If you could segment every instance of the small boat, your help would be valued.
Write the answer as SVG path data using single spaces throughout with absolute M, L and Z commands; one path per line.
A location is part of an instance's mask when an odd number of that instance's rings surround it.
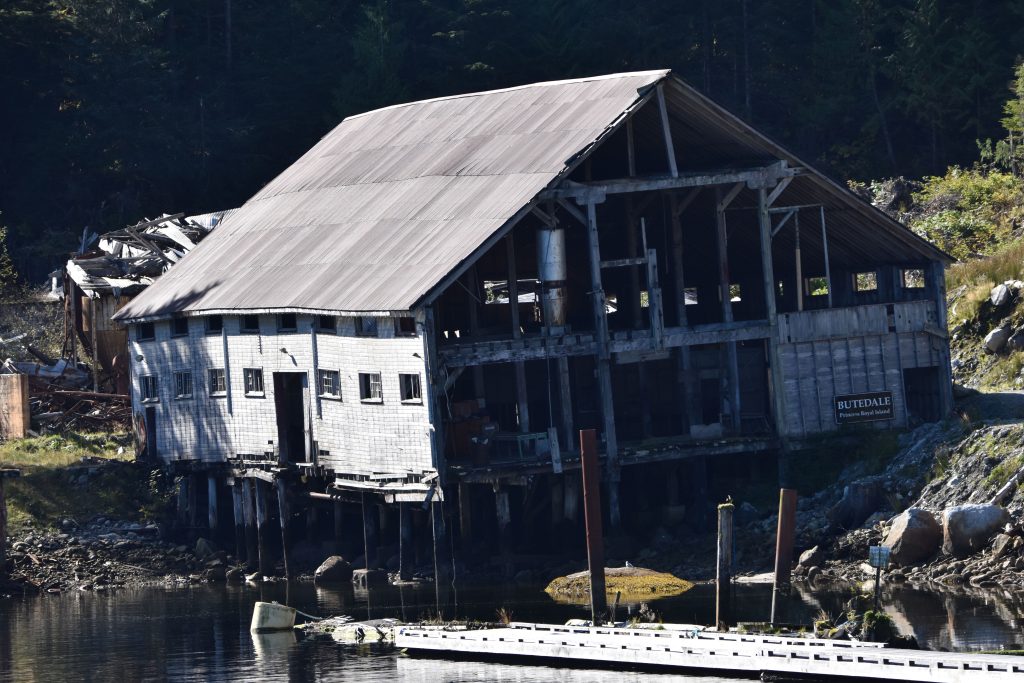
M 296 613 L 296 609 L 274 602 L 257 602 L 254 608 L 250 631 L 256 633 L 274 631 L 289 630 L 294 628 Z

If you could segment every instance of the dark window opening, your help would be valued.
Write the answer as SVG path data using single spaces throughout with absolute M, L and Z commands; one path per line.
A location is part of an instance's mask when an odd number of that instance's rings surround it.
M 341 399 L 340 386 L 340 375 L 339 371 L 329 370 L 318 370 L 318 394 L 323 397 L 336 398 Z
M 278 315 L 278 331 L 295 331 L 297 328 L 297 316 L 293 313 L 284 313 Z
M 209 392 L 211 396 L 225 395 L 227 390 L 225 370 L 222 368 L 213 368 L 209 370 Z
M 396 336 L 416 336 L 416 325 L 414 317 L 405 316 L 395 318 L 395 332 Z
M 400 398 L 403 403 L 422 403 L 420 376 L 419 374 L 409 374 L 403 373 L 399 375 L 400 385 Z
M 255 333 L 259 332 L 259 315 L 250 314 L 241 316 L 241 332 L 246 333 Z
M 335 316 L 327 315 L 318 315 L 315 319 L 315 323 L 317 331 L 336 332 L 337 328 L 337 320 Z
M 218 334 L 222 332 L 223 328 L 223 315 L 212 315 L 206 317 L 206 333 L 211 334 Z
M 360 397 L 361 401 L 379 403 L 383 402 L 381 377 L 380 373 L 359 373 L 360 391 Z
M 172 336 L 178 337 L 183 336 L 187 336 L 189 333 L 189 322 L 187 318 L 181 317 L 174 317 L 171 322 L 171 330 Z
M 262 369 L 256 368 L 243 368 L 244 386 L 244 391 L 247 396 L 253 395 L 258 396 L 264 395 L 264 385 Z
M 151 322 L 146 322 L 144 323 L 139 323 L 137 327 L 137 341 L 143 341 L 155 339 L 155 325 Z
M 174 373 L 174 382 L 175 398 L 182 399 L 193 397 L 193 384 L 192 373 L 189 371 L 180 371 Z
M 877 290 L 877 271 L 869 271 L 854 274 L 854 285 L 855 291 L 860 292 L 874 291 Z
M 920 289 L 925 287 L 924 269 L 905 269 L 901 271 L 902 286 L 907 289 Z
M 158 391 L 158 381 L 156 376 L 141 376 L 141 386 L 142 402 L 155 402 L 159 400 Z
M 356 328 L 356 335 L 361 336 L 374 337 L 378 336 L 378 320 L 376 317 L 363 316 L 355 318 Z

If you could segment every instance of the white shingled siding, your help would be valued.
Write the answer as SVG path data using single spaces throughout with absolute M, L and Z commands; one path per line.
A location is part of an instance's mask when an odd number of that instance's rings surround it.
M 318 396 L 314 363 L 313 316 L 298 315 L 296 332 L 278 332 L 275 315 L 260 315 L 260 334 L 241 334 L 239 316 L 223 316 L 228 348 L 227 380 L 231 396 L 210 396 L 208 369 L 225 367 L 223 335 L 206 333 L 203 317 L 189 319 L 189 337 L 171 337 L 170 322 L 155 322 L 155 341 L 138 341 L 136 325 L 131 334 L 133 403 L 136 414 L 151 406 L 156 408 L 158 453 L 163 460 L 223 460 L 236 453 L 258 455 L 273 449 L 278 440 L 273 379 L 274 372 L 301 372 L 307 375 L 309 403 L 304 407 L 311 418 L 313 438 L 322 452 L 319 462 L 344 473 L 391 472 L 409 470 L 420 472 L 432 469 L 423 337 L 396 337 L 392 319 L 380 317 L 378 337 L 356 337 L 354 318 L 338 318 L 338 332 L 316 332 L 316 368 L 340 372 L 341 400 Z M 360 400 L 359 372 L 381 373 L 383 403 L 365 403 Z M 399 373 L 419 374 L 422 403 L 401 402 Z M 262 368 L 264 383 L 264 397 L 245 396 L 243 368 Z M 193 397 L 184 399 L 175 398 L 174 371 L 192 371 Z M 142 402 L 140 376 L 157 375 L 159 402 Z

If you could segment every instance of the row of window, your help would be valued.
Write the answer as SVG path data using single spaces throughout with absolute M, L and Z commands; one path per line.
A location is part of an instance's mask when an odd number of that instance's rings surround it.
M 369 316 L 355 318 L 356 336 L 375 337 L 379 336 L 381 318 Z M 392 318 L 395 336 L 416 336 L 415 318 L 404 316 Z M 314 317 L 314 328 L 319 332 L 337 333 L 338 321 L 336 316 L 318 315 Z M 276 314 L 277 332 L 294 332 L 298 329 L 297 315 L 293 313 Z M 244 334 L 257 334 L 260 330 L 260 316 L 255 314 L 240 315 L 240 332 Z M 205 334 L 219 334 L 223 331 L 224 320 L 222 315 L 202 316 Z M 190 318 L 176 317 L 170 320 L 171 337 L 183 337 L 189 334 Z M 137 341 L 155 340 L 155 322 L 146 322 L 137 324 Z
M 360 372 L 359 377 L 360 401 L 370 403 L 384 403 L 381 373 Z M 342 399 L 339 371 L 320 369 L 317 373 L 317 392 L 320 397 L 338 400 Z M 422 403 L 420 375 L 416 373 L 399 373 L 399 391 L 401 403 Z M 243 368 L 243 383 L 245 396 L 258 397 L 265 395 L 263 370 L 259 368 Z M 194 396 L 193 372 L 189 371 L 175 371 L 173 375 L 173 393 L 175 399 L 188 399 Z M 224 396 L 227 391 L 226 376 L 224 368 L 209 368 L 208 373 L 208 391 L 210 396 Z M 146 375 L 140 378 L 142 402 L 159 402 L 158 376 Z

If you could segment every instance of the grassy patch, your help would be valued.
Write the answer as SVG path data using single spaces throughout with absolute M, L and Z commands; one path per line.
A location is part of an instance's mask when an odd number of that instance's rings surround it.
M 1024 465 L 1024 455 L 1016 455 L 1005 459 L 993 468 L 986 479 L 986 484 L 996 489 L 1000 488 L 1008 482 L 1010 478 L 1020 470 Z
M 668 573 L 659 572 L 642 568 L 627 567 L 605 569 L 606 581 L 606 595 L 614 596 L 621 591 L 623 601 L 630 602 L 643 601 L 682 594 L 693 587 L 692 583 Z M 558 601 L 575 603 L 588 600 L 590 588 L 589 573 L 585 571 L 554 579 L 544 590 Z
M 167 504 L 166 483 L 146 467 L 133 461 L 129 437 L 123 434 L 71 434 L 62 436 L 54 435 L 6 442 L 0 445 L 0 466 L 19 468 L 22 472 L 21 478 L 9 480 L 6 485 L 10 528 L 17 531 L 27 526 L 54 528 L 66 517 L 81 525 L 98 516 L 133 520 L 151 519 L 161 515 Z
M 1024 279 L 1024 240 L 1014 240 L 1005 243 L 995 250 L 988 257 L 965 260 L 950 267 L 947 272 L 947 286 L 950 290 L 965 284 L 990 290 L 993 285 L 1013 279 Z M 988 298 L 987 290 L 982 298 Z

